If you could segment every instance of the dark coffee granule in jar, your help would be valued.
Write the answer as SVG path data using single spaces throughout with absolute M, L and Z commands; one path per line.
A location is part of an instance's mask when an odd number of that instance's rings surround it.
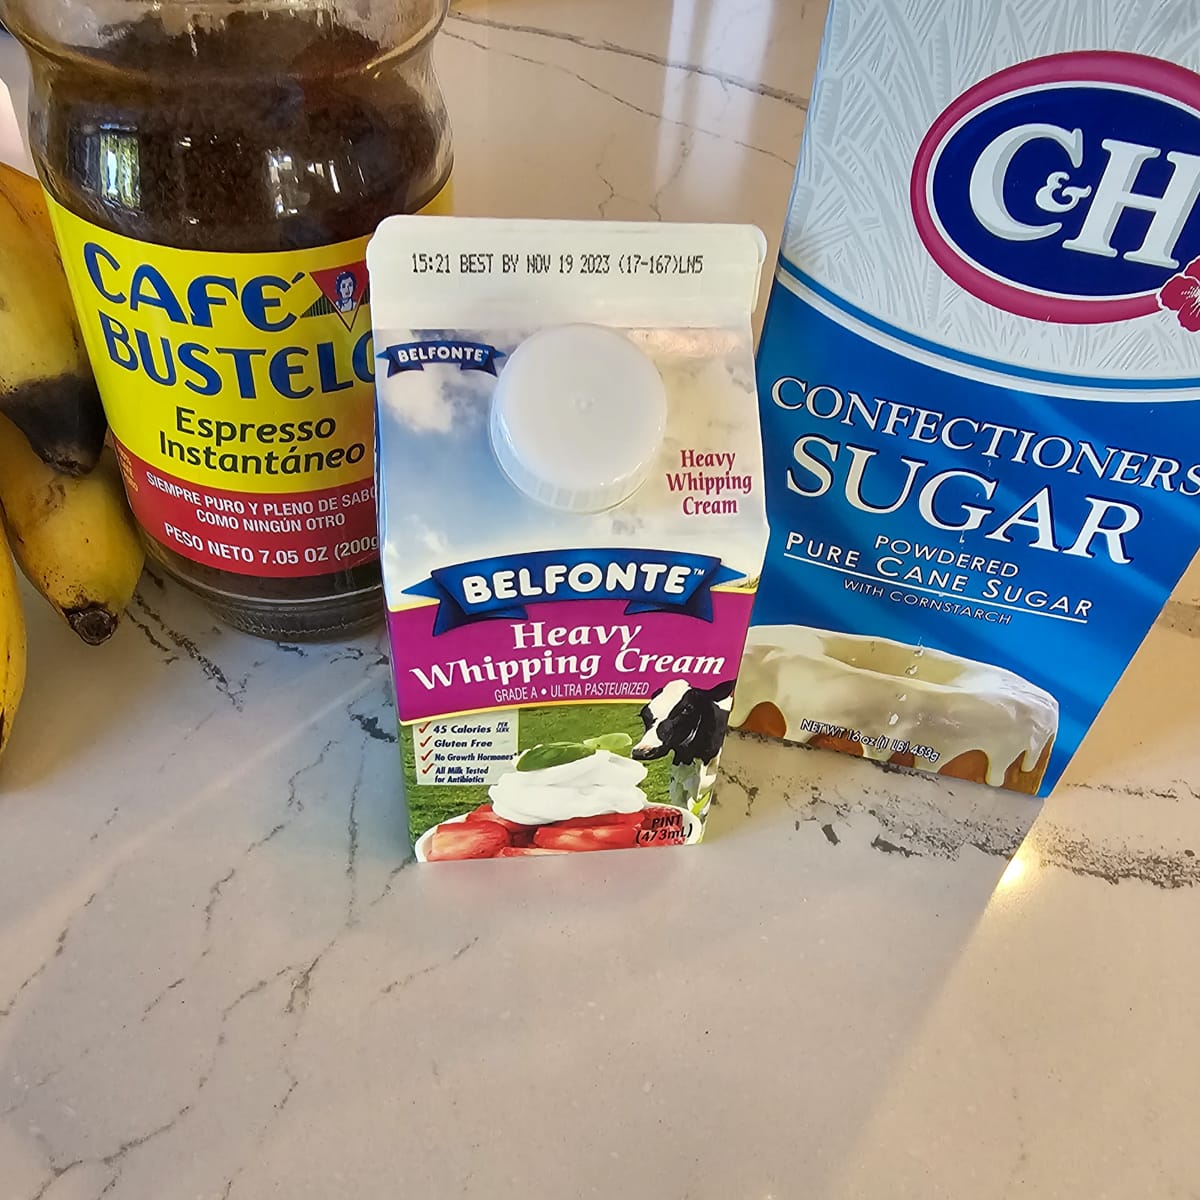
M 450 168 L 439 120 L 380 44 L 318 11 L 233 12 L 212 23 L 172 28 L 170 5 L 160 17 L 147 17 L 114 32 L 101 49 L 58 58 L 52 66 L 51 102 L 41 114 L 44 176 L 59 204 L 100 227 L 137 240 L 185 249 L 236 252 L 288 251 L 324 246 L 368 235 L 389 214 L 417 211 L 441 189 Z M 189 577 L 220 591 L 271 601 L 327 597 L 378 583 L 378 564 L 310 579 L 257 579 L 209 568 L 163 551 Z
M 144 18 L 117 35 L 87 60 L 70 58 L 58 69 L 45 139 L 47 166 L 58 199 L 79 215 L 128 237 L 181 248 L 236 252 L 291 250 L 320 246 L 370 234 L 385 216 L 420 208 L 440 188 L 439 133 L 423 99 L 397 75 L 378 42 L 316 13 L 269 11 L 231 14 L 218 25 L 169 34 L 158 19 Z

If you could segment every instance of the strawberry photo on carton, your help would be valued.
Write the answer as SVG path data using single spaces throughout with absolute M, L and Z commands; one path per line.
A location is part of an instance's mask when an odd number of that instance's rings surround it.
M 508 820 L 495 813 L 491 802 L 487 802 L 468 814 L 465 819 L 466 823 L 485 822 L 496 823 L 514 834 L 526 831 L 529 827 L 513 821 Z
M 511 841 L 507 830 L 495 822 L 486 821 L 452 823 L 441 825 L 433 832 L 426 853 L 427 862 L 495 858 L 501 850 L 511 846 Z
M 636 846 L 638 829 L 631 826 L 603 826 L 563 828 L 556 826 L 546 826 L 536 832 L 533 843 L 538 848 L 560 852 L 585 852 L 598 850 L 631 849 Z
M 597 816 L 572 818 L 555 822 L 548 827 L 561 830 L 594 828 L 605 826 L 627 826 L 640 827 L 644 819 L 646 809 L 631 813 L 620 813 L 602 814 Z
M 502 858 L 683 845 L 694 839 L 701 829 L 700 820 L 688 811 L 672 805 L 648 803 L 644 789 L 647 767 L 628 758 L 633 743 L 629 736 L 610 734 L 575 743 L 540 744 L 515 756 L 510 768 L 490 790 L 492 798 L 463 815 L 436 826 L 417 844 L 418 858 L 427 861 Z

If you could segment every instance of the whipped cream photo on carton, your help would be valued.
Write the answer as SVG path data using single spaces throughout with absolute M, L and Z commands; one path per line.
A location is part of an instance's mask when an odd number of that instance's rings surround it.
M 833 0 L 758 364 L 772 537 L 731 723 L 748 730 L 1019 791 L 1045 795 L 1061 774 L 1200 544 L 1200 44 L 1200 5 L 1174 0 L 1148 6 L 1101 0 L 905 0 Z
M 407 804 L 417 858 L 423 862 L 688 845 L 702 840 L 767 538 L 751 320 L 766 249 L 753 227 L 402 218 L 385 221 L 369 248 L 378 379 L 381 540 Z

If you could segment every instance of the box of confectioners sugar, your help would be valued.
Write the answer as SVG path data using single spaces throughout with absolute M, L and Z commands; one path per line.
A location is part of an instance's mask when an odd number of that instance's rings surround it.
M 369 249 L 378 380 L 381 541 L 409 818 L 419 862 L 618 849 L 657 849 L 696 844 L 702 838 L 767 538 L 751 319 L 766 249 L 762 233 L 750 227 L 394 218 L 384 223 Z
M 1200 6 L 1192 0 L 1122 3 L 1106 0 L 834 0 L 758 363 L 772 537 L 732 720 L 749 730 L 1040 795 L 1056 782 L 1198 547 L 1200 527 Z

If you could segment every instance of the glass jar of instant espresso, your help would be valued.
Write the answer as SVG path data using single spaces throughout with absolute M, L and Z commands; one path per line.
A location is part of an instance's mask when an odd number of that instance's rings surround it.
M 131 501 L 153 558 L 237 628 L 281 639 L 327 636 L 371 621 L 382 612 L 374 486 L 374 359 L 364 247 L 380 220 L 393 213 L 444 210 L 452 161 L 450 131 L 429 52 L 449 0 L 6 0 L 2 16 L 31 52 L 31 141 Z

